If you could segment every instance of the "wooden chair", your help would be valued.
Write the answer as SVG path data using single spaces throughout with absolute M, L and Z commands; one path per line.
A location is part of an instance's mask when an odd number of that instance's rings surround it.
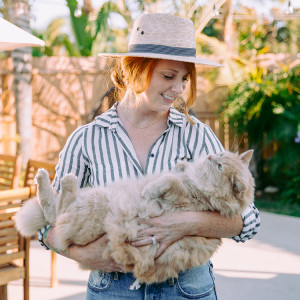
M 20 177 L 21 166 L 20 164 L 21 160 L 20 156 L 16 156 L 10 155 L 0 154 L 0 190 L 6 190 L 19 187 L 19 183 Z
M 37 160 L 29 159 L 27 164 L 24 181 L 24 187 L 31 187 L 35 186 L 34 179 L 36 173 L 39 168 L 43 168 L 47 170 L 49 174 L 49 178 L 51 183 L 55 176 L 55 164 L 53 163 L 42 161 Z M 58 285 L 57 268 L 57 256 L 55 252 L 51 251 L 51 276 L 50 283 L 51 287 L 54 287 Z
M 23 279 L 23 290 L 24 300 L 29 300 L 29 257 L 30 239 L 21 237 L 18 233 L 14 225 L 14 216 L 20 208 L 25 200 L 29 199 L 35 192 L 34 188 L 21 188 L 3 191 L 0 191 L 0 300 L 7 300 L 7 284 L 11 281 Z
M 39 168 L 43 168 L 47 170 L 49 174 L 50 181 L 51 183 L 55 176 L 55 166 L 56 164 L 49 162 L 41 161 L 37 160 L 29 159 L 27 163 L 25 174 L 24 183 L 24 187 L 29 187 L 35 185 L 34 180 L 35 175 Z

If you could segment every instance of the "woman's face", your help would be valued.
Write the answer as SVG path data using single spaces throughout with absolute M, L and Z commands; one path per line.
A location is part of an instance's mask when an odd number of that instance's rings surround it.
M 168 60 L 159 60 L 154 67 L 151 79 L 149 85 L 145 91 L 140 94 L 141 99 L 145 105 L 146 105 L 151 109 L 157 111 L 164 111 L 169 109 L 178 96 L 180 96 L 183 92 L 189 79 L 189 73 L 186 64 L 183 62 Z

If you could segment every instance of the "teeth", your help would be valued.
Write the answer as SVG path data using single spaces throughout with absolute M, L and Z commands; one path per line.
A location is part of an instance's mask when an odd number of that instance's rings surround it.
M 175 99 L 172 97 L 170 97 L 164 94 L 162 95 L 168 100 L 173 101 Z

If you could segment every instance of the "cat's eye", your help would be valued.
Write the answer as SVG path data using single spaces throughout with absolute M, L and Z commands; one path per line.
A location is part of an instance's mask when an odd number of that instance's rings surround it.
M 219 165 L 217 166 L 220 171 L 222 171 L 222 165 L 221 164 L 217 164 Z

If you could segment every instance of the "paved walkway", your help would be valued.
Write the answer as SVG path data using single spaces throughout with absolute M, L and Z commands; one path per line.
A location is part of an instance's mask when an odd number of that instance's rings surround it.
M 226 239 L 212 259 L 214 267 L 219 300 L 300 300 L 300 218 L 289 217 L 266 213 L 261 213 L 262 225 L 261 230 L 254 239 L 244 244 L 238 244 L 231 240 Z M 54 288 L 49 288 L 50 278 L 50 253 L 42 248 L 34 240 L 31 247 L 31 259 L 30 300 L 84 300 L 88 273 L 79 269 L 76 263 L 58 255 L 58 269 L 59 285 Z M 22 281 L 15 281 L 10 284 L 8 290 L 10 300 L 22 300 Z

